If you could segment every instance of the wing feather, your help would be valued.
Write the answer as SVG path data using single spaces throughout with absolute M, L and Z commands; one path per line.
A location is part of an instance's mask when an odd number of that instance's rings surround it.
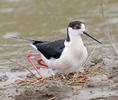
M 32 44 L 35 45 L 38 50 L 48 59 L 50 59 L 52 57 L 57 59 L 58 58 L 59 58 L 65 46 L 64 47 L 64 43 L 65 39 L 60 39 L 62 40 L 58 40 L 49 42 L 50 41 L 39 42 L 37 41 Z

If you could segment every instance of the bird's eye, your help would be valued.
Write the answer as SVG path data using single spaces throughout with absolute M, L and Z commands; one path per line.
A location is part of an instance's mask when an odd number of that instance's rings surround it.
M 78 25 L 77 24 L 75 28 L 77 29 L 80 29 L 80 26 Z

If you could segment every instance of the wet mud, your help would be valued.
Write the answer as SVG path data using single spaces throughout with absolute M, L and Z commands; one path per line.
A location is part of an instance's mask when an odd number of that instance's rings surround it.
M 82 79 L 80 78 L 78 74 L 74 73 L 73 75 L 72 73 L 67 75 L 56 75 L 44 78 L 46 79 L 44 80 L 41 79 L 24 70 L 15 70 L 15 72 L 12 71 L 14 70 L 9 70 L 6 72 L 10 74 L 8 74 L 2 73 L 0 76 L 0 100 L 118 100 L 118 57 L 112 56 L 108 56 L 110 57 L 103 57 L 93 58 L 84 66 L 82 71 L 80 72 L 86 76 Z M 13 74 L 15 75 L 13 78 Z

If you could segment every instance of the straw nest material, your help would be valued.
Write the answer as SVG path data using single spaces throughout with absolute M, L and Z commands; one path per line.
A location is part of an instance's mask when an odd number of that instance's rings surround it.
M 82 75 L 83 75 L 81 78 L 81 73 L 79 71 L 77 74 L 77 72 L 66 74 L 57 74 L 53 76 L 48 77 L 44 79 L 38 78 L 34 75 L 32 75 L 32 77 L 21 80 L 17 80 L 16 83 L 20 85 L 24 85 L 33 84 L 31 85 L 38 83 L 44 82 L 49 80 L 53 80 L 57 81 L 62 82 L 67 85 L 75 86 L 76 85 L 84 86 L 84 85 L 86 82 L 87 78 L 93 76 L 103 74 L 105 74 L 102 70 L 101 66 L 95 66 L 91 68 L 90 67 L 88 71 L 87 71 L 83 74 Z M 106 73 L 109 78 L 111 76 Z

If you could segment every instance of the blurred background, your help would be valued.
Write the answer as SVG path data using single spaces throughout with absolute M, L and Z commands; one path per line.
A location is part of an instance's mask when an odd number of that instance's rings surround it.
M 26 55 L 28 53 L 33 53 L 38 52 L 28 45 L 31 43 L 29 42 L 12 38 L 10 37 L 25 37 L 25 38 L 29 37 L 33 37 L 34 39 L 41 40 L 53 40 L 57 39 L 66 38 L 66 30 L 68 25 L 70 21 L 77 20 L 83 21 L 86 25 L 86 27 L 89 33 L 103 43 L 102 45 L 95 42 L 89 38 L 85 36 L 82 36 L 85 44 L 87 46 L 89 53 L 90 53 L 93 48 L 97 45 L 96 51 L 94 52 L 94 56 L 98 56 L 99 55 L 103 56 L 110 55 L 114 55 L 114 52 L 108 39 L 105 35 L 105 24 L 101 14 L 102 12 L 101 4 L 103 4 L 104 8 L 104 13 L 107 24 L 108 22 L 110 33 L 115 39 L 114 43 L 117 48 L 118 46 L 118 0 L 0 0 L 0 68 L 9 68 L 13 66 L 14 65 L 10 66 L 11 62 L 7 59 L 14 59 L 22 63 L 23 64 L 27 64 Z

